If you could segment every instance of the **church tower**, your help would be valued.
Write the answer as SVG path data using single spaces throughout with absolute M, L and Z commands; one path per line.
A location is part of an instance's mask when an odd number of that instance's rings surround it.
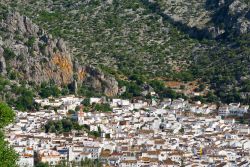
M 84 124 L 84 120 L 85 114 L 83 111 L 83 104 L 82 106 L 81 104 L 80 109 L 77 114 L 77 118 L 79 125 L 83 125 Z

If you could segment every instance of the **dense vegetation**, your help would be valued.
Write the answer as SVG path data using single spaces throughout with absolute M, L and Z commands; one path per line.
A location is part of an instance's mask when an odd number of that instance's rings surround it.
M 77 122 L 71 119 L 61 119 L 63 120 L 53 121 L 51 120 L 46 123 L 45 128 L 45 132 L 48 133 L 48 132 L 52 133 L 56 133 L 71 132 L 73 130 L 81 130 L 85 127 L 79 125 Z
M 99 112 L 108 112 L 112 111 L 112 110 L 109 104 L 107 103 L 95 104 L 97 103 L 90 104 L 90 100 L 89 98 L 85 98 L 82 102 L 82 103 L 84 107 L 84 112 L 94 111 Z
M 67 119 L 69 118 L 65 119 L 64 119 L 56 121 L 51 120 L 47 122 L 45 126 L 44 127 L 46 133 L 55 133 L 59 134 L 67 132 L 72 132 L 72 130 L 80 131 L 84 131 L 88 133 L 90 136 L 99 137 L 101 136 L 101 130 L 99 126 L 97 131 L 90 131 L 90 127 L 87 125 L 79 125 L 77 121 L 73 119 Z
M 14 167 L 18 165 L 16 163 L 18 156 L 15 152 L 8 144 L 9 143 L 5 141 L 5 139 L 4 135 L 2 131 L 2 128 L 10 123 L 14 120 L 14 115 L 15 117 L 14 111 L 6 104 L 2 102 L 0 102 L 0 166 L 5 167 Z
M 56 167 L 101 167 L 102 165 L 100 161 L 99 160 L 95 160 L 89 159 L 85 158 L 87 159 L 83 159 L 79 162 L 76 162 L 74 161 L 70 163 L 67 163 L 66 161 L 62 161 L 58 164 L 54 166 Z M 51 166 L 47 163 L 45 163 L 39 162 L 39 163 L 34 166 L 37 167 L 49 167 Z
M 59 86 L 52 82 L 48 82 L 50 83 L 43 83 L 39 86 L 37 91 L 39 92 L 39 96 L 43 98 L 54 97 L 64 96 L 69 94 L 73 94 L 74 93 L 74 89 L 71 84 L 67 85 L 63 87 L 59 87 Z
M 191 67 L 194 74 L 198 77 L 203 78 L 203 82 L 210 83 L 211 89 L 215 90 L 215 94 L 224 102 L 243 102 L 249 105 L 250 99 L 249 93 L 250 91 L 250 72 L 249 68 L 250 60 L 250 42 L 249 40 L 250 34 L 246 34 L 238 37 L 239 38 L 228 39 L 212 49 L 211 49 L 210 53 L 206 53 L 201 56 L 196 58 L 196 63 Z
M 23 1 L 17 0 L 1 4 L 1 11 L 6 11 L 7 7 L 12 10 L 18 10 L 23 14 L 28 16 L 40 26 L 47 30 L 55 37 L 61 37 L 65 39 L 71 47 L 75 59 L 78 59 L 80 64 L 92 64 L 100 67 L 103 71 L 111 74 L 115 76 L 119 82 L 119 86 L 127 86 L 126 92 L 121 96 L 124 98 L 130 98 L 134 96 L 140 96 L 144 88 L 145 82 L 152 86 L 161 97 L 170 97 L 172 98 L 183 97 L 183 95 L 175 92 L 169 88 L 158 88 L 160 85 L 150 81 L 160 80 L 158 82 L 172 80 L 185 82 L 190 81 L 199 80 L 201 84 L 208 84 L 210 91 L 203 97 L 195 97 L 194 100 L 232 102 L 236 102 L 250 103 L 250 72 L 249 68 L 250 60 L 250 44 L 249 39 L 250 35 L 246 33 L 241 35 L 237 34 L 237 21 L 244 16 L 240 14 L 229 12 L 229 5 L 234 1 L 228 1 L 221 7 L 218 6 L 218 1 L 209 0 L 193 1 L 184 0 L 180 2 L 168 0 L 156 0 L 154 4 L 146 0 L 133 0 L 123 1 L 119 0 L 107 1 L 98 0 L 88 1 L 83 1 L 73 0 L 69 1 L 55 0 L 42 0 L 38 1 L 30 0 Z M 66 94 L 71 91 L 68 87 L 62 90 L 53 85 L 49 85 L 41 88 L 38 92 L 42 97 L 55 96 Z M 101 96 L 92 90 L 82 86 L 78 91 L 78 95 L 91 96 Z M 224 34 L 216 38 L 212 38 L 213 34 L 207 31 L 213 27 L 225 30 Z M 8 58 L 16 57 L 11 50 L 5 48 L 5 57 Z M 9 78 L 13 79 L 18 78 L 17 72 L 9 72 Z M 31 105 L 24 106 L 17 103 L 20 109 L 31 108 Z M 34 39 L 31 37 L 26 44 L 31 46 Z M 3 19 L 7 12 L 1 12 L 0 15 Z M 179 22 L 174 16 L 174 14 L 181 17 Z M 19 99 L 21 103 L 30 99 Z M 247 1 L 239 0 L 242 2 L 249 4 Z M 27 94 L 31 96 L 29 92 L 22 92 Z M 249 10 L 249 5 L 244 10 Z M 249 16 L 243 19 L 249 19 Z
M 179 68 L 184 69 L 190 63 L 186 60 L 190 58 L 195 48 L 197 48 L 197 40 L 190 38 L 167 22 L 163 21 L 161 17 L 152 13 L 141 1 L 123 1 L 115 0 L 111 3 L 99 0 L 89 1 L 82 1 L 80 2 L 75 0 L 71 1 L 35 1 L 27 0 L 25 4 L 17 3 L 20 1 L 14 1 L 9 4 L 14 6 L 24 14 L 30 17 L 40 25 L 49 31 L 52 35 L 61 37 L 68 41 L 71 48 L 75 48 L 74 52 L 80 63 L 100 65 L 111 67 L 115 67 L 115 70 L 120 71 L 126 75 L 138 72 L 138 73 L 153 76 L 167 76 L 171 73 L 172 69 Z M 51 4 L 53 9 L 47 10 Z
M 36 108 L 36 107 L 34 104 L 33 99 L 35 95 L 34 91 L 32 88 L 28 88 L 25 84 L 18 84 L 2 77 L 0 77 L 0 95 L 1 100 L 5 101 L 11 106 L 13 106 L 22 111 L 27 110 L 32 110 Z

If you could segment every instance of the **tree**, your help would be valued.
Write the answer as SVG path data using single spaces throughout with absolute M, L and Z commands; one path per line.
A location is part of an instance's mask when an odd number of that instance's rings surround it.
M 70 111 L 69 109 L 68 114 L 73 114 L 71 115 L 76 114 L 76 111 L 72 110 L 71 110 Z
M 40 162 L 36 164 L 35 167 L 49 167 L 48 163 L 47 163 Z
M 85 167 L 83 166 L 93 167 L 91 166 L 96 167 L 101 167 L 102 165 L 100 161 L 98 159 L 94 160 L 86 158 L 85 159 L 81 159 L 80 164 L 80 166 Z
M 101 133 L 101 129 L 99 125 L 98 128 L 98 132 Z
M 15 167 L 17 166 L 16 161 L 18 157 L 18 156 L 15 152 L 8 144 L 5 140 L 4 135 L 0 130 L 0 165 L 4 167 Z M 14 111 L 6 104 L 2 102 L 0 104 L 0 128 L 2 128 L 5 126 L 6 126 L 14 120 L 14 115 L 15 117 Z
M 17 167 L 17 166 L 16 162 L 18 158 L 18 156 L 15 152 L 8 144 L 4 139 L 4 136 L 2 132 L 0 132 L 0 166 L 5 167 Z
M 55 127 L 57 131 L 57 132 L 61 133 L 63 130 L 63 126 L 62 121 L 58 121 L 55 125 Z
M 19 110 L 24 111 L 28 109 L 29 110 L 33 109 L 34 105 L 33 99 L 34 95 L 32 91 L 22 88 L 20 89 L 22 89 L 20 95 L 17 99 L 16 104 L 16 108 Z
M 50 96 L 51 94 L 49 89 L 43 88 L 42 88 L 39 94 L 42 98 L 46 98 Z
M 43 83 L 42 82 L 41 87 L 39 94 L 42 98 L 47 98 L 51 96 L 55 97 L 59 97 L 59 96 L 61 93 L 60 89 L 53 83 L 47 84 L 48 83 Z M 67 92 L 64 92 L 65 95 Z M 66 91 L 68 90 L 63 90 Z
M 208 94 L 206 96 L 208 102 L 217 102 L 219 100 L 217 96 L 215 96 L 212 92 L 208 92 Z
M 90 99 L 89 98 L 85 98 L 81 103 L 82 104 L 85 106 L 90 106 Z
M 76 106 L 75 110 L 76 112 L 80 111 L 81 107 L 80 106 Z
M 133 75 L 129 76 L 129 79 L 132 80 L 137 81 L 135 82 L 139 85 L 141 85 L 145 82 L 145 78 L 143 76 L 136 74 L 131 74 Z
M 14 112 L 6 103 L 0 102 L 0 128 L 2 128 L 12 122 L 14 118 L 15 114 Z
M 126 92 L 121 96 L 124 98 L 129 98 L 133 96 L 140 96 L 142 91 L 143 91 L 141 87 L 136 83 L 131 81 L 132 82 L 129 82 L 125 81 L 127 82 L 121 81 L 119 81 L 119 85 L 122 86 L 126 86 Z
M 66 160 L 61 160 L 58 165 L 54 166 L 57 167 L 68 167 L 67 162 Z M 73 167 L 74 167 L 73 163 L 72 166 Z
M 106 104 L 95 104 L 95 110 L 97 111 L 104 112 L 108 112 L 113 110 L 111 109 L 109 104 L 105 103 Z
M 52 125 L 49 130 L 51 133 L 56 133 L 56 130 L 55 125 Z
M 45 126 L 45 133 L 48 133 L 50 131 L 50 127 L 55 123 L 51 120 L 50 121 L 49 120 Z
M 83 126 L 79 125 L 78 122 L 73 119 L 64 119 L 60 120 L 57 121 L 49 120 L 44 127 L 45 131 L 45 133 L 60 133 L 58 134 L 65 132 L 69 132 L 73 130 L 73 129 L 76 130 L 82 130 L 83 128 Z
M 152 80 L 152 82 L 151 80 L 149 84 L 154 88 L 154 89 L 157 93 L 163 91 L 165 88 L 164 83 L 162 81 L 156 80 Z
M 63 87 L 62 91 L 61 89 L 61 94 L 64 96 L 69 94 L 70 93 L 68 87 Z
M 183 127 L 178 131 L 183 134 L 185 130 L 184 129 Z
M 69 132 L 73 129 L 73 125 L 71 121 L 72 120 L 64 119 L 62 121 L 63 128 L 65 132 Z

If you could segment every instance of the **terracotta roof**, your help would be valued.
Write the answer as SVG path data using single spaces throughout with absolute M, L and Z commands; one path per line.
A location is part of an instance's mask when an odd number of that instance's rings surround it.
M 31 150 L 30 151 L 34 149 L 30 147 L 27 147 L 27 150 Z
M 148 151 L 146 152 L 150 155 L 159 155 L 160 153 L 160 151 Z
M 166 160 L 162 162 L 166 165 L 180 165 L 178 163 L 173 161 L 169 158 Z
M 125 163 L 129 164 L 133 163 L 137 163 L 137 160 L 125 160 L 121 161 L 121 163 Z

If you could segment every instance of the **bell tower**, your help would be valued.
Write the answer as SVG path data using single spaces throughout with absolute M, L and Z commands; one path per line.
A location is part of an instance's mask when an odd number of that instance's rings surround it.
M 83 125 L 84 124 L 84 120 L 85 114 L 83 111 L 83 104 L 82 106 L 81 104 L 80 109 L 77 114 L 77 118 L 79 125 Z

